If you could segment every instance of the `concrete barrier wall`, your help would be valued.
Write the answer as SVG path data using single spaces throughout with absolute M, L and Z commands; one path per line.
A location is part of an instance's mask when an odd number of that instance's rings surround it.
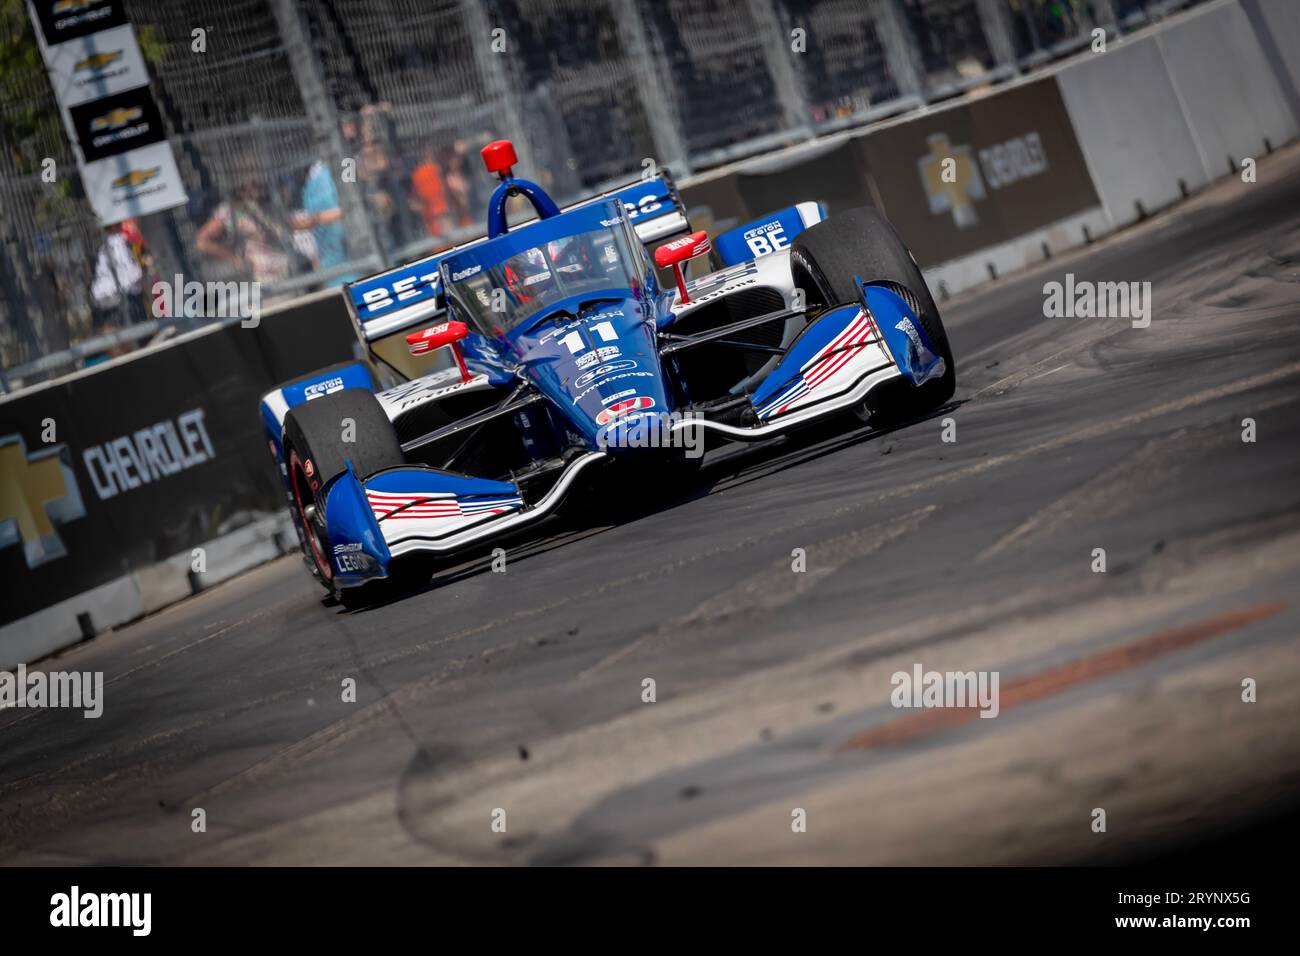
M 1269 65 L 1278 81 L 1296 122 L 1300 124 L 1300 3 L 1295 0 L 1241 0 L 1241 7 L 1249 19 Z
M 1065 103 L 1112 228 L 1118 228 L 1181 199 L 1221 176 L 1240 173 L 1242 158 L 1257 158 L 1300 133 L 1288 93 L 1300 54 L 1300 4 L 1292 0 L 1226 0 L 1219 4 L 1195 9 L 1148 34 L 1113 44 L 1105 54 L 1084 54 L 1055 71 Z M 1259 5 L 1249 15 L 1242 3 Z
M 1297 122 L 1246 13 L 1237 1 L 1194 11 L 1174 29 L 1158 32 L 1155 36 L 1210 179 L 1239 172 L 1242 157 L 1257 157 L 1297 136 Z
M 19 663 L 28 663 L 167 606 L 268 561 L 297 546 L 296 534 L 287 514 L 267 516 L 237 530 L 202 543 L 211 571 L 191 575 L 193 558 L 190 550 L 138 569 L 47 606 L 19 620 L 0 627 L 0 670 L 11 669 Z
M 1111 228 L 1117 228 L 1182 199 L 1186 193 L 1203 187 L 1210 181 L 1154 36 L 1113 45 L 1108 52 L 1079 59 L 1058 71 L 1057 78 L 1066 107 Z
M 267 310 L 257 327 L 218 323 L 170 342 L 0 399 L 0 578 L 6 587 L 0 605 L 0 669 L 34 659 L 155 610 L 274 557 L 297 542 L 283 509 L 284 495 L 267 449 L 256 407 L 261 395 L 275 384 L 352 357 L 357 340 L 340 293 L 336 290 Z

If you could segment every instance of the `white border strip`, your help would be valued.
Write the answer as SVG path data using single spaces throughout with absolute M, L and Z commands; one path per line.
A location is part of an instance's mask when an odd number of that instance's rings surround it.
M 89 614 L 94 631 L 98 634 L 192 596 L 190 573 L 193 552 L 186 551 L 42 609 L 26 617 L 0 627 L 0 669 L 8 669 L 21 663 L 29 663 L 84 640 L 78 615 Z M 202 544 L 209 570 L 196 576 L 200 591 L 282 555 L 282 548 L 297 549 L 297 539 L 288 512 L 263 518 Z

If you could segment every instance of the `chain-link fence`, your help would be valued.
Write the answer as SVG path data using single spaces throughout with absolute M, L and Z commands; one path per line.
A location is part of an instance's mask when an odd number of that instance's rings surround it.
M 0 0 L 0 389 L 30 384 L 198 324 L 202 315 L 164 314 L 149 293 L 156 280 L 258 281 L 263 303 L 336 283 L 479 233 L 489 181 L 478 164 L 477 149 L 494 138 L 515 139 L 524 170 L 563 202 L 640 173 L 652 162 L 683 175 L 900 112 L 1020 73 L 1088 44 L 1094 27 L 1127 30 L 1195 0 L 125 0 L 189 198 L 186 205 L 103 231 L 85 200 L 23 0 Z M 41 175 L 49 159 L 60 173 L 51 182 Z

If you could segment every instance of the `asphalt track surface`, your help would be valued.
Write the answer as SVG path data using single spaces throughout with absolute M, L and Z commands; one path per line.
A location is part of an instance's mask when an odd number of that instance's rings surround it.
M 66 711 L 0 711 L 0 863 L 279 863 L 1116 863 L 1187 851 L 1293 809 L 1300 798 L 1300 576 L 1300 151 L 1263 161 L 1258 184 L 1222 183 L 1170 215 L 944 306 L 960 374 L 956 401 L 931 419 L 883 433 L 841 428 L 710 454 L 698 491 L 669 505 L 585 528 L 580 514 L 509 550 L 504 574 L 480 559 L 441 572 L 427 589 L 361 613 L 326 604 L 292 556 L 46 662 L 48 668 L 104 671 L 106 710 L 97 722 Z M 1069 272 L 1084 280 L 1152 282 L 1155 318 L 1146 330 L 1122 320 L 1044 319 L 1042 285 Z M 891 707 L 892 673 L 922 669 L 1000 673 L 1000 715 Z M 1243 679 L 1257 681 L 1257 702 L 1242 702 Z M 1242 442 L 1245 417 L 1256 420 L 1257 441 Z M 956 422 L 956 442 L 942 442 L 943 418 Z M 1105 548 L 1106 573 L 1093 573 L 1094 549 Z M 206 812 L 206 833 L 192 832 L 194 809 Z M 806 572 L 792 571 L 793 549 L 805 550 Z M 347 678 L 356 680 L 356 703 L 341 700 Z M 1093 832 L 1095 809 L 1106 810 L 1106 832 Z M 806 812 L 806 833 L 791 829 L 796 809 Z M 643 702 L 644 679 L 654 679 L 656 701 Z

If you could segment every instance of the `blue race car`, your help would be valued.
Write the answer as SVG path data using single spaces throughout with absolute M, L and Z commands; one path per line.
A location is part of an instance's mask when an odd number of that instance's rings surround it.
M 595 472 L 611 468 L 628 494 L 639 494 L 690 475 L 708 439 L 756 441 L 851 410 L 873 425 L 916 417 L 950 400 L 955 383 L 952 355 L 934 302 L 913 256 L 878 211 L 863 207 L 827 219 L 818 203 L 802 202 L 716 237 L 693 231 L 667 172 L 561 210 L 539 186 L 511 173 L 517 161 L 511 143 L 498 140 L 482 150 L 487 169 L 501 178 L 488 206 L 487 237 L 351 284 L 345 291 L 356 329 L 371 359 L 327 369 L 275 389 L 262 399 L 261 413 L 310 572 L 345 604 L 363 600 L 363 585 L 395 578 L 419 556 L 445 555 L 520 531 L 551 513 Z M 511 228 L 506 203 L 517 196 L 531 204 L 536 218 Z M 692 277 L 688 267 L 707 256 L 709 272 Z

